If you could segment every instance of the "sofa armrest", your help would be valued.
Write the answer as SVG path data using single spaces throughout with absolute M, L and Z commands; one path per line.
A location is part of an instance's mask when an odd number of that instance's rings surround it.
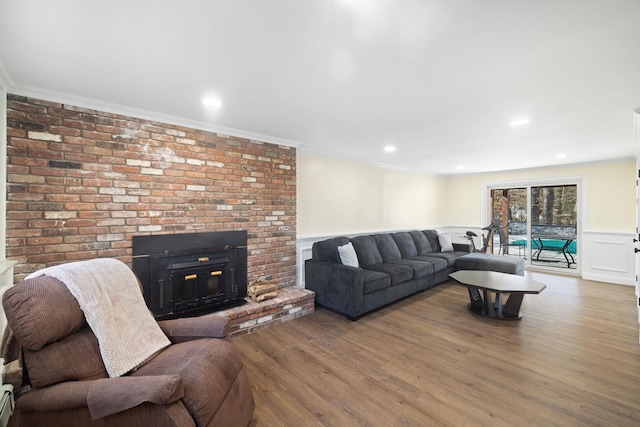
M 364 313 L 364 301 L 363 270 L 358 267 L 352 267 L 330 262 L 318 262 L 311 260 L 305 260 L 305 288 L 313 290 L 316 294 L 316 302 L 321 305 L 325 306 L 345 314 L 350 317 L 358 317 Z
M 473 247 L 471 243 L 453 243 L 452 246 L 453 244 L 454 251 L 465 252 L 471 253 L 473 249 Z
M 93 419 L 100 418 L 130 409 L 144 402 L 165 405 L 181 399 L 184 395 L 184 390 L 182 379 L 176 375 L 105 378 L 95 380 L 62 382 L 48 387 L 31 390 L 20 397 L 19 402 L 22 411 L 56 411 L 83 408 L 88 408 Z
M 32 389 L 25 392 L 19 397 L 18 402 L 22 411 L 28 412 L 33 411 L 47 411 L 64 410 L 82 408 L 87 408 L 87 398 L 88 392 L 91 386 L 96 380 L 88 380 L 86 381 L 71 381 L 59 383 L 44 388 Z
M 227 336 L 229 332 L 229 321 L 226 317 L 214 315 L 164 320 L 157 322 L 162 330 L 172 343 L 176 343 L 198 339 L 207 338 L 223 338 Z

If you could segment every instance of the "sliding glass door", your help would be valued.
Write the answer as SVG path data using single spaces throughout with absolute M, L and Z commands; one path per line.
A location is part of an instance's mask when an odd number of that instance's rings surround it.
M 528 226 L 527 192 L 527 188 L 504 188 L 491 190 L 490 195 L 491 219 L 490 224 L 493 228 L 485 231 L 489 234 L 493 232 L 493 238 L 491 239 L 492 247 L 489 252 L 507 255 L 517 255 L 521 257 L 525 257 L 527 242 L 526 238 Z
M 489 226 L 483 231 L 489 238 L 489 247 L 487 252 L 524 258 L 529 266 L 570 270 L 578 270 L 579 183 L 538 184 L 532 183 L 528 185 L 506 186 L 495 186 L 488 189 Z

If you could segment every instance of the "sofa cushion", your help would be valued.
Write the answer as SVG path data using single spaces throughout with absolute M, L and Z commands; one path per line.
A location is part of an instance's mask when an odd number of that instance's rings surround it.
M 376 242 L 379 251 L 381 255 L 384 262 L 390 262 L 398 260 L 401 258 L 401 254 L 395 242 L 390 234 L 377 234 L 372 236 Z
M 325 240 L 316 242 L 312 246 L 312 259 L 317 262 L 326 262 L 341 263 L 340 259 L 338 258 L 337 247 L 349 243 L 349 239 L 345 237 L 336 237 Z
M 501 272 L 523 276 L 525 263 L 522 258 L 499 255 L 480 253 L 470 253 L 460 257 L 457 261 L 457 264 L 460 269 L 469 270 L 481 270 Z
M 48 386 L 60 382 L 104 378 L 108 376 L 101 356 L 97 339 L 86 323 L 84 315 L 77 301 L 70 292 L 65 284 L 57 279 L 45 275 L 23 281 L 7 289 L 3 297 L 3 304 L 8 321 L 12 326 L 12 331 L 22 348 L 25 365 L 29 373 L 31 385 L 36 388 Z
M 445 270 L 449 266 L 448 259 L 439 257 L 424 255 L 410 258 L 413 260 L 424 261 L 431 263 L 433 267 L 433 272 L 439 272 Z
M 64 283 L 52 277 L 46 275 L 26 280 L 8 289 L 3 298 L 6 315 L 13 328 L 13 333 L 24 348 L 36 351 L 48 344 L 56 342 L 86 327 L 85 317 L 77 301 Z M 48 328 L 41 328 L 42 324 L 47 324 Z M 60 311 L 59 307 L 66 307 Z
M 380 264 L 371 265 L 367 267 L 367 269 L 381 272 L 385 273 L 389 275 L 391 280 L 391 286 L 394 286 L 403 283 L 412 279 L 413 277 L 413 270 L 410 266 L 393 263 L 378 263 Z
M 418 279 L 426 277 L 434 272 L 434 266 L 432 263 L 425 260 L 419 260 L 415 259 L 411 260 L 407 259 L 401 259 L 393 262 L 394 263 L 411 267 L 413 271 L 413 279 Z
M 391 278 L 388 274 L 378 271 L 363 269 L 363 293 L 368 294 L 387 288 L 391 286 Z
M 436 252 L 429 254 L 429 256 L 434 257 L 440 258 L 446 260 L 449 267 L 452 267 L 456 265 L 456 260 L 460 257 L 468 253 L 466 252 L 453 251 L 453 252 Z
M 358 267 L 359 265 L 357 255 L 353 246 L 351 242 L 350 242 L 342 246 L 338 246 L 338 250 L 339 258 L 343 265 L 354 267 Z
M 433 250 L 425 234 L 421 231 L 411 231 L 409 233 L 414 241 L 415 247 L 416 245 L 417 255 L 426 255 L 433 252 Z
M 423 232 L 427 238 L 433 252 L 441 252 L 441 246 L 439 242 L 438 235 L 437 231 L 433 230 L 424 230 Z
M 60 340 L 47 345 L 36 351 L 23 348 L 24 365 L 27 369 L 31 385 L 35 388 L 41 388 L 62 382 L 88 380 L 103 378 L 107 379 L 108 375 L 101 356 L 98 340 L 88 326 L 79 331 L 71 334 Z
M 377 264 L 382 263 L 383 260 L 373 237 L 369 236 L 356 236 L 351 241 L 357 254 L 358 259 L 361 267 L 366 267 Z
M 409 232 L 399 232 L 395 233 L 392 233 L 391 236 L 394 240 L 400 252 L 402 258 L 408 259 L 414 257 L 418 255 L 416 246 L 412 237 Z

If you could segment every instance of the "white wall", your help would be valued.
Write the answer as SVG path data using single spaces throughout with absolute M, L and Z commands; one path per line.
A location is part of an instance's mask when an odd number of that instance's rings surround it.
M 634 281 L 635 269 L 632 256 L 635 225 L 635 164 L 633 160 L 608 163 L 546 168 L 488 174 L 441 177 L 419 175 L 299 152 L 297 165 L 298 175 L 298 263 L 298 284 L 302 287 L 304 259 L 309 258 L 312 243 L 323 238 L 340 235 L 350 236 L 375 231 L 433 228 L 449 231 L 457 242 L 464 230 L 483 227 L 483 185 L 496 182 L 571 177 L 584 177 L 586 221 L 582 227 L 581 257 L 582 276 L 587 279 L 632 285 Z
M 579 239 L 579 262 L 581 277 L 586 279 L 634 286 L 635 279 L 634 238 L 636 207 L 636 164 L 634 160 L 606 163 L 558 167 L 467 176 L 451 177 L 446 181 L 447 189 L 446 217 L 451 220 L 448 224 L 458 229 L 472 225 L 480 228 L 486 220 L 482 217 L 483 196 L 482 189 L 483 185 L 497 182 L 556 179 L 579 177 L 583 179 L 584 208 L 581 212 L 582 217 L 581 232 Z M 465 210 L 455 208 L 465 203 L 469 203 L 478 208 Z
M 547 168 L 466 176 L 449 177 L 446 181 L 446 202 L 443 206 L 448 225 L 487 225 L 482 223 L 482 184 L 497 182 L 572 177 L 585 177 L 587 182 L 585 190 L 586 202 L 586 223 L 582 224 L 584 231 L 603 231 L 632 233 L 635 229 L 635 160 L 610 163 Z M 466 205 L 469 209 L 460 209 Z
M 444 199 L 444 179 L 439 177 L 426 176 L 299 152 L 297 162 L 298 185 L 297 210 L 297 229 L 299 237 L 320 236 L 338 234 L 349 234 L 388 230 L 413 229 L 441 224 L 442 218 L 442 210 L 439 202 Z

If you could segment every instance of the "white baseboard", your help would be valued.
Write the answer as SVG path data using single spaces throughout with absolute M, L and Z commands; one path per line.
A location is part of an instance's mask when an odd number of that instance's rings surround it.
M 586 280 L 596 281 L 616 284 L 630 286 L 635 286 L 634 279 L 628 279 L 620 278 L 613 276 L 602 274 L 583 273 L 582 278 Z

